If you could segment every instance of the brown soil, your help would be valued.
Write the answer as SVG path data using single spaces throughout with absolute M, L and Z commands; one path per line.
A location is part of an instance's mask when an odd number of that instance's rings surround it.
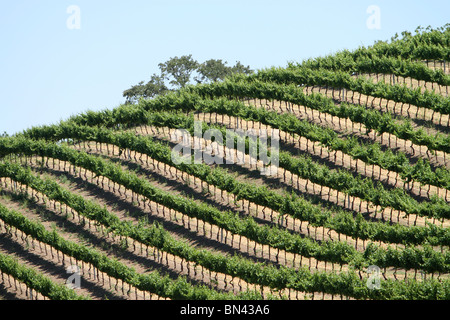
M 264 246 L 262 246 L 251 241 L 247 241 L 247 248 L 246 250 L 249 254 L 252 250 L 254 255 L 258 255 L 258 251 L 264 248 Z M 279 263 L 282 263 L 283 257 L 284 254 L 284 258 L 285 264 L 289 265 L 289 261 L 291 261 L 291 266 L 293 266 L 296 262 L 298 266 L 298 256 L 295 263 L 292 259 L 292 254 L 290 260 L 289 256 L 290 254 L 285 255 L 287 254 L 285 252 L 281 251 L 279 252 L 282 252 L 277 254 L 277 261 L 278 259 L 278 255 L 280 259 Z M 211 233 L 212 238 L 219 238 L 219 233 L 221 237 L 222 235 L 222 231 L 218 229 L 214 225 L 213 227 L 212 225 L 214 231 L 212 232 Z M 310 259 L 306 264 L 305 266 L 307 266 L 311 268 L 314 264 L 316 264 L 316 269 L 319 270 L 321 269 L 320 264 L 319 262 L 314 263 L 314 259 Z M 233 240 L 232 235 L 227 232 L 224 232 L 225 243 L 228 244 L 227 238 L 231 238 L 231 240 Z M 193 231 L 193 229 L 197 229 L 197 233 L 202 228 L 197 225 L 195 227 L 194 222 L 195 221 L 192 221 L 192 225 L 190 229 Z M 392 274 L 388 269 L 386 275 L 390 278 L 395 276 L 395 274 Z M 171 212 L 170 211 L 165 213 L 164 209 L 162 215 L 165 217 L 166 214 L 170 216 Z M 235 241 L 231 241 L 233 242 L 229 244 L 231 245 L 235 245 Z M 332 265 L 330 271 L 336 268 Z M 133 198 L 131 194 L 127 195 L 131 198 Z M 325 270 L 327 269 L 327 265 L 325 262 Z M 242 249 L 239 245 L 239 250 L 243 250 Z M 245 247 L 245 238 L 243 242 L 244 244 Z M 300 256 L 300 260 L 302 263 L 302 259 Z M 183 222 L 184 226 L 187 224 Z M 411 276 L 411 272 L 410 271 L 409 276 Z M 205 235 L 209 234 L 208 233 L 207 231 Z M 220 240 L 223 241 L 223 238 Z M 124 192 L 123 189 L 122 192 Z M 194 219 L 189 219 L 192 220 Z M 215 231 L 214 228 L 216 229 Z
M 175 238 L 197 248 L 226 256 L 238 254 L 255 262 L 263 262 L 275 266 L 304 267 L 314 272 L 346 272 L 350 266 L 330 263 L 300 256 L 255 242 L 213 225 L 162 206 L 100 177 L 96 177 L 90 172 L 57 160 L 45 159 L 43 168 L 35 156 L 29 163 L 35 173 L 52 179 L 71 192 L 105 207 L 122 220 L 135 224 L 143 217 L 147 217 L 149 223 L 158 222 Z M 55 229 L 63 238 L 93 249 L 128 266 L 143 274 L 156 270 L 174 279 L 184 275 L 192 284 L 203 284 L 222 292 L 261 291 L 260 287 L 225 274 L 216 273 L 150 246 L 114 235 L 63 204 L 50 200 L 45 196 L 19 184 L 15 188 L 10 179 L 0 178 L 0 202 L 7 207 L 43 224 L 47 230 Z M 178 197 L 188 197 L 199 203 L 203 203 L 222 211 L 238 212 L 242 217 L 252 216 L 259 225 L 277 226 L 317 241 L 343 241 L 362 251 L 368 246 L 368 241 L 356 240 L 329 229 L 312 227 L 309 223 L 281 215 L 277 212 L 244 200 L 237 201 L 233 195 L 209 185 L 202 181 L 133 151 L 119 149 L 111 145 L 84 142 L 74 147 L 102 157 L 121 166 L 123 170 L 132 171 L 159 189 Z M 0 252 L 13 256 L 20 262 L 44 274 L 56 283 L 65 284 L 67 277 L 66 267 L 76 263 L 82 270 L 82 287 L 75 292 L 93 299 L 123 300 L 164 299 L 154 294 L 138 290 L 101 272 L 92 266 L 65 255 L 51 247 L 25 236 L 20 232 L 7 232 L 0 220 Z M 243 182 L 265 186 L 278 193 L 295 192 L 314 202 L 319 208 L 328 209 L 339 208 L 362 213 L 366 219 L 374 221 L 388 221 L 408 226 L 425 225 L 428 221 L 441 226 L 441 222 L 410 215 L 388 208 L 382 211 L 371 203 L 313 183 L 278 168 L 276 176 L 266 177 L 260 174 L 261 162 L 233 150 L 232 154 L 245 160 L 243 165 L 227 165 L 221 166 Z M 395 173 L 354 160 L 346 154 L 329 150 L 303 137 L 280 132 L 281 148 L 294 155 L 310 155 L 315 161 L 333 168 L 339 168 L 384 184 L 386 188 L 402 188 L 417 200 L 425 201 L 435 194 L 450 200 L 447 190 L 414 182 L 408 185 Z M 429 160 L 434 167 L 443 166 L 450 168 L 449 155 L 442 152 L 432 153 L 424 146 L 416 145 L 388 134 L 377 136 L 375 132 L 366 132 L 365 126 L 287 102 L 250 99 L 246 103 L 281 113 L 289 112 L 300 118 L 334 130 L 344 138 L 350 135 L 356 136 L 362 141 L 377 141 L 385 148 L 403 151 L 414 164 L 419 157 Z M 347 90 L 304 87 L 305 94 L 318 93 L 334 98 L 336 104 L 343 101 L 367 105 L 376 110 L 393 113 L 399 122 L 409 118 L 416 129 L 422 129 L 429 134 L 441 133 L 449 134 L 450 115 L 443 115 L 428 109 L 366 96 Z M 0 300 L 31 299 L 41 300 L 46 298 L 10 277 L 0 273 Z M 274 130 L 268 126 L 223 115 L 207 114 L 196 114 L 196 119 L 211 123 L 221 123 L 232 129 L 267 129 L 270 136 Z M 372 75 L 358 75 L 376 82 L 405 84 L 410 87 L 432 90 L 448 98 L 448 87 L 389 75 Z M 286 296 L 290 299 L 349 299 L 347 297 L 318 293 L 304 293 L 286 289 L 279 292 L 265 287 L 261 289 L 266 299 L 269 294 Z M 422 278 L 418 270 L 405 270 L 387 268 L 381 271 L 383 278 L 401 280 Z M 142 126 L 131 129 L 138 134 L 152 136 L 156 139 L 169 141 L 174 130 Z M 202 146 L 230 156 L 229 150 L 202 139 Z M 31 199 L 16 198 L 15 193 L 21 189 L 26 191 Z M 402 249 L 403 245 L 378 242 L 378 246 Z M 427 275 L 441 280 L 450 278 L 448 274 Z M 444 64 L 428 63 L 429 68 L 444 69 Z M 443 220 L 443 227 L 450 227 L 450 220 Z M 367 278 L 368 274 L 361 270 L 361 277 Z M 449 74 L 447 64 L 444 71 Z

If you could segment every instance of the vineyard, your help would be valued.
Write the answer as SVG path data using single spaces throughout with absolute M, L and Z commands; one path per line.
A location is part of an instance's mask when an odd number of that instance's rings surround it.
M 448 25 L 443 28 L 422 30 L 370 46 L 296 63 L 292 62 L 286 67 L 260 70 L 250 75 L 235 74 L 223 81 L 194 85 L 133 104 L 126 104 L 111 110 L 85 112 L 54 125 L 34 127 L 12 136 L 0 138 L 0 300 L 41 300 L 103 299 L 138 300 L 261 300 L 276 299 L 299 300 L 368 300 L 414 299 L 450 300 L 450 128 L 450 29 Z M 214 155 L 221 163 L 183 161 L 173 156 L 173 149 L 181 144 L 180 128 L 192 136 L 183 146 Z M 280 146 L 254 144 L 249 137 L 225 134 L 239 129 L 263 131 Z M 255 156 L 253 147 L 276 158 L 277 166 Z M 78 287 L 68 288 L 68 279 L 80 278 Z M 210 132 L 220 133 L 224 139 L 214 139 Z M 200 130 L 200 139 L 191 138 Z M 194 151 L 188 160 L 196 158 Z

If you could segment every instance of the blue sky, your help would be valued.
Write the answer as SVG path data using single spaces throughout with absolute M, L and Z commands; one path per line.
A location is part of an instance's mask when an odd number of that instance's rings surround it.
M 238 61 L 255 69 L 277 66 L 286 66 L 288 61 L 301 61 L 308 58 L 330 54 L 339 50 L 371 45 L 376 40 L 386 40 L 405 30 L 414 31 L 418 25 L 438 27 L 450 22 L 450 0 L 392 0 L 298 1 L 278 0 L 274 1 L 262 0 L 186 0 L 182 1 L 136 0 L 121 1 L 107 0 L 18 0 L 12 1 L 0 0 L 0 132 L 15 133 L 36 125 L 51 124 L 87 110 L 111 109 L 124 102 L 123 91 L 140 81 L 147 81 L 153 73 L 159 73 L 158 64 L 172 57 L 190 54 L 200 62 L 213 58 L 226 60 L 230 65 Z M 366 23 L 370 16 L 366 8 L 374 4 L 380 8 L 380 29 L 369 29 Z M 80 10 L 80 29 L 68 29 L 67 20 L 71 17 L 66 8 L 75 4 Z

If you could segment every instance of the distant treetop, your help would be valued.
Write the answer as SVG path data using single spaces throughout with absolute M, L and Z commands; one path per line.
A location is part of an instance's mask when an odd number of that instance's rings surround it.
M 185 56 L 171 58 L 167 61 L 159 64 L 160 74 L 153 74 L 150 80 L 146 83 L 142 81 L 123 92 L 125 98 L 127 103 L 135 103 L 141 98 L 150 98 L 183 88 L 188 84 L 192 84 L 191 79 L 198 83 L 204 83 L 220 81 L 231 75 L 236 73 L 249 74 L 253 73 L 249 66 L 245 66 L 238 61 L 234 66 L 227 66 L 227 62 L 220 59 L 211 59 L 201 63 L 193 59 L 191 55 L 183 55 Z

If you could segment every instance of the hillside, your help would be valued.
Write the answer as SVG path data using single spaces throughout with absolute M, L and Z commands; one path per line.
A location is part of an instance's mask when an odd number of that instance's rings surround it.
M 364 48 L 259 71 L 251 75 L 233 75 L 225 81 L 186 87 L 176 92 L 98 112 L 89 111 L 51 126 L 34 127 L 12 137 L 0 137 L 0 299 L 94 299 L 168 300 L 181 299 L 315 299 L 450 299 L 450 157 L 450 102 L 448 95 L 450 80 L 450 26 L 435 30 L 429 29 Z M 179 129 L 192 136 L 201 129 L 201 139 L 187 139 L 184 146 L 201 147 L 205 161 L 184 163 L 171 152 L 182 140 Z M 270 167 L 256 151 L 266 151 L 263 138 L 255 145 L 249 137 L 242 139 L 225 133 L 236 129 L 261 131 L 269 140 Z M 65 284 L 71 274 L 66 269 L 79 267 L 80 288 L 68 289 Z

